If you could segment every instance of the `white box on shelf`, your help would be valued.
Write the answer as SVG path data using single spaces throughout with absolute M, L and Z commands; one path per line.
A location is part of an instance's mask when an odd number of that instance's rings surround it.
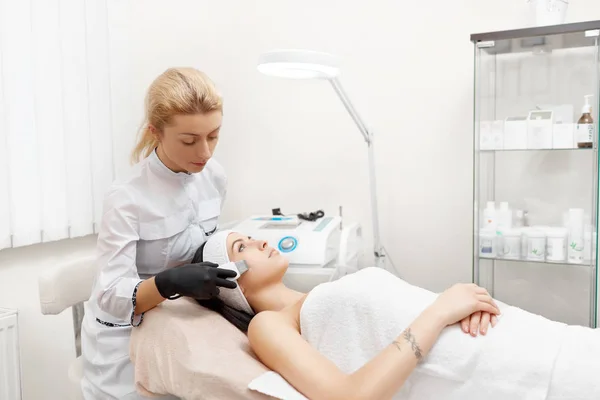
M 553 112 L 553 119 L 555 123 L 571 123 L 575 122 L 573 118 L 574 114 L 574 106 L 571 104 L 562 104 L 558 105 L 550 104 L 536 104 L 536 110 L 549 110 Z
M 528 141 L 527 145 L 528 149 L 552 149 L 553 133 L 552 132 L 553 124 L 553 113 L 549 110 L 536 110 L 530 112 L 528 118 L 528 136 L 527 134 Z
M 492 145 L 495 150 L 502 150 L 504 146 L 504 120 L 496 120 L 492 122 L 492 131 L 491 135 L 493 144 Z
M 481 121 L 480 124 L 479 139 L 480 137 L 480 150 L 492 150 L 494 149 L 492 133 L 492 121 Z
M 574 138 L 575 124 L 569 123 L 557 123 L 553 125 L 553 149 L 567 149 L 577 147 L 574 143 Z
M 504 126 L 504 132 L 503 149 L 508 150 L 527 149 L 527 119 L 526 115 L 521 117 L 510 117 L 506 118 Z

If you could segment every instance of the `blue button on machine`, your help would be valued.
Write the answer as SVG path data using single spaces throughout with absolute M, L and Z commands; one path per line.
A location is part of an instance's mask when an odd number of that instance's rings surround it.
M 293 251 L 297 246 L 297 239 L 293 237 L 290 236 L 286 236 L 279 241 L 278 247 L 279 251 L 286 253 L 289 252 Z
M 264 217 L 259 217 L 253 218 L 253 220 L 260 221 L 287 221 L 295 219 L 293 217 L 277 216 L 266 216 Z

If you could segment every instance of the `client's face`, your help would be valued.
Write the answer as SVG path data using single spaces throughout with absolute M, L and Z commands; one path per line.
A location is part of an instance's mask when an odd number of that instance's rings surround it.
M 255 291 L 269 284 L 280 282 L 288 266 L 288 260 L 284 257 L 275 249 L 269 246 L 266 241 L 252 239 L 239 233 L 234 232 L 229 235 L 227 239 L 227 248 L 229 259 L 234 262 L 242 260 L 246 261 L 249 270 L 238 279 L 238 284 L 243 291 Z

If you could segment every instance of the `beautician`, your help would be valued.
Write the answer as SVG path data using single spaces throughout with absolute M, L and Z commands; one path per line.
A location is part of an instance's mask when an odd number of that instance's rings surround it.
M 131 159 L 137 163 L 128 177 L 112 185 L 105 198 L 97 245 L 98 271 L 90 298 L 86 305 L 82 328 L 83 390 L 85 400 L 144 399 L 135 391 L 133 366 L 129 358 L 130 331 L 142 323 L 144 313 L 165 300 L 186 296 L 198 299 L 208 299 L 217 295 L 220 287 L 235 288 L 237 283 L 225 279 L 235 276 L 234 272 L 219 268 L 211 263 L 190 264 L 196 250 L 216 229 L 226 191 L 226 176 L 222 168 L 212 157 L 218 141 L 222 118 L 222 99 L 207 76 L 198 70 L 187 68 L 165 70 L 151 85 L 147 93 L 145 107 L 146 120 Z

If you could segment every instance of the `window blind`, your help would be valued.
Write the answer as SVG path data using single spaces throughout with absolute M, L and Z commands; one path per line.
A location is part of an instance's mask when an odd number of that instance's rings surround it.
M 112 142 L 111 72 L 110 63 L 110 35 L 107 0 L 0 0 L 0 248 L 15 247 L 93 234 L 101 216 L 103 195 L 114 178 Z

